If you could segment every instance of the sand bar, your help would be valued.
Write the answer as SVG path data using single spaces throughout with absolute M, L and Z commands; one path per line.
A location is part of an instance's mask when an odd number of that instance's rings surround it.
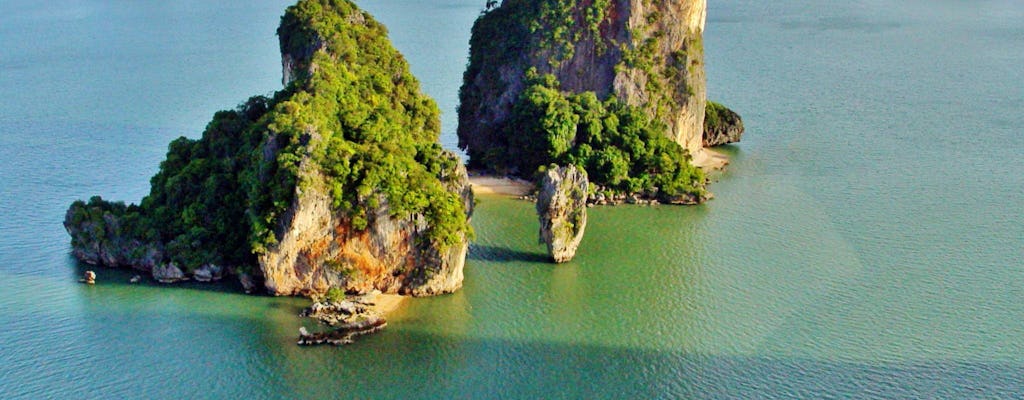
M 720 170 L 730 163 L 727 156 L 710 148 L 704 148 L 693 157 L 693 164 L 707 171 L 716 170 Z
M 385 316 L 399 308 L 408 297 L 406 296 L 391 294 L 378 294 L 371 297 L 364 298 L 364 301 L 375 305 L 367 307 L 371 310 Z
M 475 194 L 493 194 L 511 196 L 521 196 L 529 194 L 533 187 L 528 181 L 488 175 L 480 175 L 474 174 L 470 178 L 470 183 Z

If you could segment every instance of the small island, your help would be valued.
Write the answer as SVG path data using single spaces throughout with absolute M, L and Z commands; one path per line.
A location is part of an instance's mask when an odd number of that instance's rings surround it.
M 473 198 L 465 168 L 457 156 L 439 146 L 439 111 L 434 101 L 423 94 L 405 59 L 391 46 L 385 27 L 348 0 L 302 0 L 287 9 L 278 28 L 285 88 L 268 97 L 254 96 L 233 110 L 217 112 L 199 139 L 180 138 L 172 142 L 157 174 L 151 179 L 151 192 L 139 204 L 127 205 L 98 198 L 72 203 L 63 222 L 72 239 L 73 254 L 84 263 L 141 270 L 164 284 L 191 279 L 206 281 L 235 277 L 250 291 L 275 295 L 322 296 L 332 290 L 350 294 L 382 293 L 421 296 L 449 293 L 461 287 L 468 245 Z

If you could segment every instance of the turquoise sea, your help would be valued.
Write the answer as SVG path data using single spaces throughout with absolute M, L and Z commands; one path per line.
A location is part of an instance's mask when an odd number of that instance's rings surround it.
M 303 299 L 244 296 L 231 287 L 127 285 L 131 272 L 100 269 L 100 284 L 90 288 L 75 282 L 85 268 L 73 261 L 61 222 L 69 202 L 96 194 L 132 202 L 141 199 L 172 138 L 198 135 L 215 111 L 281 87 L 275 27 L 287 1 L 5 0 L 0 2 L 0 399 L 314 398 L 450 398 L 911 399 L 1024 398 L 1024 6 L 1019 0 L 711 0 L 705 43 L 711 97 L 742 113 L 749 131 L 741 144 L 725 148 L 733 164 L 714 179 L 715 201 L 699 207 L 594 208 L 577 261 L 557 267 L 544 262 L 531 203 L 485 196 L 473 221 L 478 237 L 467 260 L 465 288 L 454 295 L 408 301 L 385 331 L 343 348 L 300 348 L 295 345 Z M 359 1 L 389 27 L 394 41 L 444 113 L 442 142 L 454 148 L 455 110 L 471 25 L 484 0 Z

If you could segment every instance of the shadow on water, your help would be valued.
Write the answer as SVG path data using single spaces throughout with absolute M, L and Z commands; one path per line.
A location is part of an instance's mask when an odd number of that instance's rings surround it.
M 475 261 L 498 262 L 517 262 L 540 263 L 548 263 L 549 259 L 546 254 L 524 251 L 510 248 L 488 245 L 479 245 L 471 244 L 467 259 Z
M 41 397 L 60 389 L 76 398 L 174 398 L 178 397 L 247 398 L 553 398 L 789 399 L 794 398 L 887 399 L 948 398 L 1019 398 L 1024 391 L 1024 362 L 933 360 L 909 362 L 881 362 L 691 353 L 665 348 L 639 348 L 586 343 L 600 338 L 559 341 L 481 332 L 470 322 L 465 332 L 452 334 L 432 331 L 449 327 L 448 323 L 398 323 L 377 335 L 366 337 L 349 347 L 300 348 L 294 344 L 298 327 L 310 323 L 297 318 L 298 306 L 293 300 L 278 298 L 245 298 L 204 292 L 123 289 L 132 270 L 104 269 L 101 283 L 80 298 L 71 317 L 52 314 L 41 318 L 62 321 L 58 325 L 31 324 L 27 331 L 0 332 L 0 338 L 37 350 L 3 356 L 18 387 L 0 387 L 0 398 Z M 41 316 L 17 313 L 9 316 L 13 321 Z M 64 357 L 70 351 L 81 356 L 69 363 Z M 78 264 L 73 274 L 91 266 Z M 166 382 L 192 382 L 188 385 L 170 385 Z M 88 380 L 88 387 L 76 383 Z
M 74 274 L 73 280 L 78 281 L 84 276 L 85 271 L 94 271 L 97 275 L 97 285 L 108 286 L 138 286 L 155 287 L 167 289 L 196 290 L 228 294 L 234 294 L 261 297 L 270 297 L 257 291 L 252 294 L 246 294 L 243 287 L 235 276 L 227 275 L 221 280 L 212 282 L 200 282 L 191 280 L 169 284 L 165 284 L 155 281 L 150 273 L 136 270 L 131 268 L 111 267 L 92 265 L 79 261 L 69 254 L 67 264 L 74 266 L 71 270 Z M 135 276 L 141 279 L 136 283 L 130 283 Z
M 349 348 L 283 349 L 285 360 L 316 366 L 312 371 L 295 371 L 293 393 L 306 397 L 331 397 L 330 388 L 341 384 L 348 394 L 357 397 L 450 398 L 612 398 L 733 399 L 848 398 L 865 399 L 972 398 L 1013 398 L 1024 390 L 1024 365 L 990 362 L 933 361 L 910 363 L 869 363 L 793 358 L 688 354 L 680 352 L 581 344 L 453 337 L 443 335 L 394 331 L 366 339 Z M 428 382 L 432 384 L 410 386 L 408 382 Z

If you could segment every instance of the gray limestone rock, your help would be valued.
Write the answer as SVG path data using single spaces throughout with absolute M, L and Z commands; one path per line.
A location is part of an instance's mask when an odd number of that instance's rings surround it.
M 571 165 L 567 167 L 549 167 L 541 182 L 542 187 L 538 195 L 536 208 L 540 222 L 540 241 L 546 244 L 552 260 L 557 263 L 568 262 L 573 258 L 583 237 L 587 219 L 587 197 L 589 182 L 584 170 Z
M 152 273 L 154 279 L 161 283 L 168 284 L 187 280 L 187 279 L 184 273 L 177 265 L 172 262 L 172 263 L 163 264 L 153 268 Z

